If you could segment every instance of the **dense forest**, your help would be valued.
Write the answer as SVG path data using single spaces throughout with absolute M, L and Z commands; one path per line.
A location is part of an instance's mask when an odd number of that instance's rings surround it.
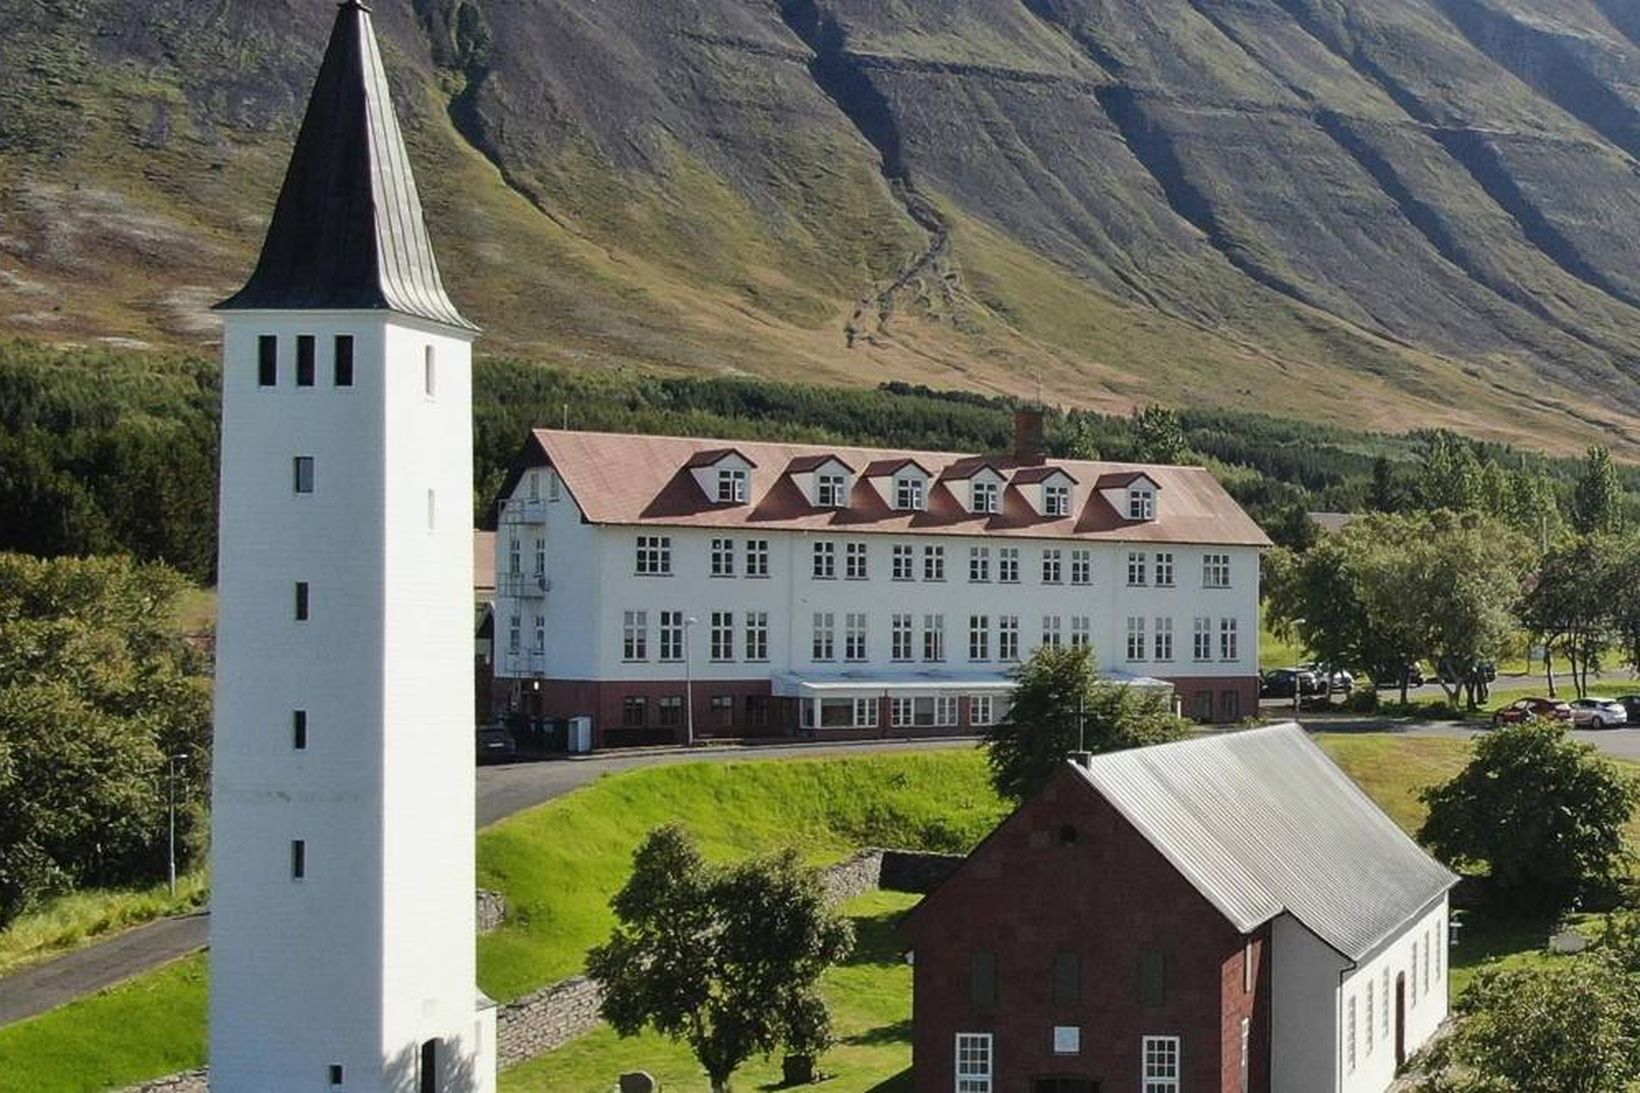
M 213 580 L 219 366 L 199 358 L 108 349 L 56 348 L 15 341 L 0 343 L 0 548 L 45 556 L 120 553 L 166 562 L 203 581 Z M 1127 417 L 1049 409 L 1049 449 L 1059 455 L 1125 460 L 1204 462 L 1277 539 L 1292 544 L 1309 534 L 1303 512 L 1462 507 L 1466 490 L 1528 532 L 1557 526 L 1570 506 L 1583 461 L 1556 460 L 1441 434 L 1381 435 L 1221 410 L 1148 411 Z M 1011 442 L 1014 400 L 886 383 L 874 389 L 825 387 L 742 378 L 577 372 L 511 359 L 482 359 L 475 367 L 475 505 L 481 523 L 529 428 L 540 426 L 744 438 L 772 438 L 963 451 L 1001 451 Z M 1625 508 L 1636 507 L 1640 472 L 1620 470 Z

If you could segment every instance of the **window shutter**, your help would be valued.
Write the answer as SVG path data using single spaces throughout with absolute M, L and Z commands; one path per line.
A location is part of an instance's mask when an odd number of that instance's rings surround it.
M 1163 1005 L 1165 1000 L 1164 971 L 1164 956 L 1160 950 L 1143 950 L 1140 957 L 1139 982 L 1140 1003 L 1147 1007 L 1158 1007 Z
M 1075 1006 L 1080 1004 L 1080 963 L 1078 954 L 1070 951 L 1060 951 L 1055 954 L 1053 968 L 1053 993 L 1054 1001 L 1057 1006 Z
M 997 990 L 997 969 L 995 952 L 987 950 L 980 950 L 972 953 L 970 965 L 971 1002 L 976 1009 L 987 1009 L 995 1005 Z

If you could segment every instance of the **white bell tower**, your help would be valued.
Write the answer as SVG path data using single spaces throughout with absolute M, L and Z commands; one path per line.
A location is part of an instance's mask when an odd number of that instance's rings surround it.
M 389 1093 L 489 1093 L 494 1087 L 495 1010 L 476 989 L 475 948 L 470 345 L 477 332 L 449 301 L 439 277 L 366 4 L 342 3 L 256 270 L 246 287 L 225 303 L 218 646 L 213 804 L 210 1060 L 213 1093 L 304 1093 L 337 1089 Z

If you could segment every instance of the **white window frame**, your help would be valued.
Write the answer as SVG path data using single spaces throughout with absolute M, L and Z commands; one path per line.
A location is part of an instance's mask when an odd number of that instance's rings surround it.
M 1147 1035 L 1142 1037 L 1141 1052 L 1142 1093 L 1178 1093 L 1181 1087 L 1182 1053 L 1180 1038 L 1176 1036 L 1157 1036 Z
M 999 512 L 999 491 L 997 482 L 976 478 L 971 485 L 971 511 L 976 514 L 989 515 Z
M 1173 552 L 1159 552 L 1154 556 L 1153 565 L 1154 582 L 1155 587 L 1175 587 L 1175 561 Z
M 1148 651 L 1146 645 L 1146 619 L 1141 616 L 1129 616 L 1126 621 L 1126 661 L 1131 662 L 1144 662 Z
M 768 611 L 756 611 L 744 613 L 744 659 L 748 662 L 766 662 L 768 658 Z
M 623 623 L 623 662 L 647 662 L 648 612 L 644 610 L 629 610 L 624 612 Z
M 1129 488 L 1128 495 L 1128 519 L 1149 521 L 1155 519 L 1156 509 L 1156 495 L 1153 489 L 1146 487 Z
M 855 698 L 853 702 L 853 725 L 857 728 L 872 728 L 878 726 L 879 716 L 879 701 L 874 698 Z
M 946 558 L 944 546 L 925 546 L 923 553 L 923 580 L 933 582 L 945 581 L 946 577 Z
M 1155 617 L 1154 622 L 1154 660 L 1163 663 L 1172 662 L 1174 658 L 1173 629 L 1173 621 L 1171 617 Z
M 992 1033 L 966 1033 L 960 1032 L 955 1035 L 955 1055 L 954 1059 L 955 1093 L 993 1093 L 995 1080 L 994 1037 Z
M 867 614 L 863 612 L 851 612 L 845 614 L 845 638 L 844 661 L 851 663 L 859 663 L 867 660 Z
M 1020 660 L 1019 647 L 1019 618 L 1015 615 L 998 616 L 997 625 L 997 655 L 999 661 L 1014 662 Z
M 1042 551 L 1042 560 L 1041 575 L 1043 584 L 1061 584 L 1063 576 L 1063 552 L 1058 548 L 1047 548 Z
M 735 541 L 731 538 L 713 538 L 711 542 L 710 555 L 710 576 L 714 578 L 733 578 L 735 574 Z
M 981 614 L 970 615 L 969 640 L 969 660 L 979 662 L 990 661 L 989 623 L 989 616 Z
M 672 572 L 671 561 L 671 540 L 669 536 L 656 536 L 641 535 L 637 537 L 636 576 L 670 576 Z
M 891 662 L 908 663 L 914 660 L 915 646 L 914 642 L 913 615 L 909 613 L 894 613 L 891 619 Z
M 748 478 L 747 473 L 744 469 L 719 469 L 717 476 L 717 502 L 727 504 L 742 504 L 746 502 Z
M 1092 552 L 1088 549 L 1073 549 L 1071 553 L 1070 580 L 1071 585 L 1086 586 L 1092 583 L 1091 573 L 1092 569 Z
M 915 549 L 912 545 L 897 544 L 892 547 L 892 579 L 896 581 L 916 581 Z
M 926 506 L 926 492 L 925 483 L 922 478 L 908 475 L 896 478 L 896 501 L 895 508 L 900 511 L 923 511 Z
M 1193 635 L 1193 660 L 1197 662 L 1207 662 L 1212 660 L 1213 648 L 1213 626 L 1212 619 L 1208 617 L 1195 617 Z
M 1233 662 L 1239 660 L 1239 621 L 1234 616 L 1220 619 L 1220 660 L 1226 662 Z
M 1231 587 L 1231 556 L 1227 554 L 1210 554 L 1203 555 L 1203 587 L 1211 589 L 1227 589 Z
M 1147 585 L 1147 556 L 1144 552 L 1130 551 L 1128 555 L 1127 566 L 1127 583 L 1129 587 L 1143 587 Z
M 1357 1026 L 1357 997 L 1352 992 L 1346 1000 L 1346 1042 L 1345 1046 L 1346 1072 L 1352 1074 L 1356 1072 L 1358 1057 Z
M 935 695 L 934 703 L 935 707 L 934 721 L 935 727 L 955 727 L 958 723 L 958 706 L 956 694 L 942 694 Z
M 847 497 L 846 479 L 844 475 L 835 473 L 818 474 L 816 481 L 816 503 L 818 507 L 842 507 L 846 505 Z
M 734 661 L 734 613 L 730 611 L 712 611 L 710 618 L 710 630 L 709 645 L 710 661 L 716 663 L 728 663 Z
M 845 579 L 852 580 L 869 580 L 869 569 L 868 560 L 869 556 L 868 545 L 863 542 L 850 542 L 845 545 Z
M 811 578 L 817 580 L 833 580 L 836 576 L 836 559 L 835 542 L 821 540 L 812 543 L 812 557 Z
M 943 663 L 946 659 L 944 613 L 926 613 L 923 617 L 922 643 L 923 661 L 930 663 Z
M 682 662 L 685 654 L 686 626 L 683 612 L 662 610 L 659 616 L 659 640 L 658 652 L 660 662 L 675 663 Z
M 765 539 L 752 539 L 745 542 L 745 576 L 749 578 L 767 578 L 769 574 L 769 541 Z
M 831 662 L 835 660 L 835 612 L 814 612 L 813 617 L 813 631 L 811 649 L 811 659 L 816 662 Z
M 1003 583 L 1019 583 L 1020 577 L 1020 549 L 1016 547 L 1003 547 L 998 549 L 998 582 Z
M 1070 495 L 1070 486 L 1062 484 L 1046 484 L 1043 488 L 1043 510 L 1045 516 L 1054 517 L 1064 517 L 1069 515 L 1071 506 Z
M 1376 983 L 1375 978 L 1368 976 L 1365 984 L 1364 1027 L 1365 1055 L 1371 1056 L 1374 1050 L 1375 1038 L 1375 1031 L 1376 1000 L 1375 993 Z
M 978 546 L 971 546 L 970 551 L 970 561 L 969 582 L 974 583 L 990 583 L 990 547 Z
M 1070 636 L 1070 647 L 1074 649 L 1087 647 L 1091 646 L 1091 616 L 1079 615 L 1071 617 Z
M 1042 621 L 1042 639 L 1041 644 L 1046 647 L 1061 648 L 1063 643 L 1062 617 L 1057 615 L 1044 615 Z
M 996 724 L 995 715 L 995 701 L 993 695 L 971 695 L 968 700 L 969 704 L 969 719 L 970 727 L 988 727 Z

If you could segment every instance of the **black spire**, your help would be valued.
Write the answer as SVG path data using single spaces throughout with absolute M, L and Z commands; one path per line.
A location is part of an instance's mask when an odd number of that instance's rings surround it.
M 359 0 L 348 0 L 341 4 L 256 269 L 246 287 L 218 307 L 225 310 L 385 309 L 468 329 L 477 329 L 456 310 L 442 285 L 373 30 L 369 6 Z

